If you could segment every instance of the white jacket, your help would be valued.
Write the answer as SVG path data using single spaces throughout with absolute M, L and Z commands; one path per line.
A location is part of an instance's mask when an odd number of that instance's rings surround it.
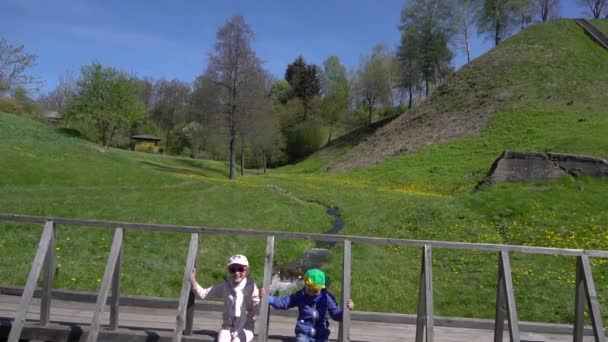
M 208 288 L 202 288 L 200 285 L 196 284 L 193 290 L 201 299 L 209 299 L 223 297 L 224 301 L 223 320 L 222 329 L 228 329 L 232 331 L 237 331 L 244 329 L 254 331 L 255 321 L 255 315 L 259 313 L 259 304 L 260 302 L 259 291 L 256 284 L 248 278 L 244 278 L 241 283 L 236 285 L 230 280 L 225 281 Z M 240 307 L 236 308 L 237 298 L 237 291 L 242 291 L 242 300 Z M 243 286 L 239 286 L 243 282 L 247 282 Z M 240 311 L 240 316 L 236 316 Z

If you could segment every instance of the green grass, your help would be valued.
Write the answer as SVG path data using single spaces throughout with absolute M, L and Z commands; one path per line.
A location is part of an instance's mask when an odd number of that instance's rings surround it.
M 608 52 L 595 45 L 573 22 L 563 20 L 532 27 L 484 56 L 475 69 L 464 70 L 461 86 L 481 82 L 496 89 L 513 88 L 517 94 L 492 115 L 490 126 L 484 132 L 447 143 L 428 145 L 415 153 L 347 174 L 326 173 L 332 159 L 342 158 L 350 148 L 328 149 L 296 165 L 228 181 L 226 163 L 154 155 L 111 149 L 107 151 L 92 143 L 60 133 L 41 124 L 9 114 L 0 114 L 0 204 L 1 212 L 157 223 L 315 232 L 326 232 L 332 223 L 323 206 L 310 202 L 315 199 L 339 208 L 346 223 L 344 234 L 420 239 L 502 243 L 574 248 L 608 249 L 608 180 L 565 178 L 554 182 L 504 184 L 473 193 L 473 187 L 483 178 L 495 158 L 505 149 L 578 153 L 608 158 L 608 101 L 600 89 L 608 89 Z M 359 310 L 416 312 L 420 261 L 420 249 L 354 244 L 353 249 L 353 297 Z M 493 318 L 498 255 L 434 249 L 435 314 L 442 315 Z M 512 263 L 519 317 L 523 320 L 572 323 L 574 267 L 573 258 L 512 254 Z M 178 293 L 188 244 L 187 235 L 130 231 L 126 232 L 122 290 L 131 294 L 174 296 Z M 101 276 L 111 240 L 110 230 L 62 227 L 57 230 L 59 271 L 54 287 L 95 291 Z M 222 266 L 226 257 L 236 252 L 249 255 L 255 279 L 261 280 L 265 239 L 203 236 L 198 269 L 203 284 L 210 284 L 224 277 Z M 3 224 L 0 240 L 0 278 L 3 284 L 24 285 L 42 226 Z M 608 270 L 603 260 L 593 260 L 593 269 L 604 318 L 608 318 Z M 278 240 L 276 258 L 279 263 L 296 260 L 312 242 Z M 332 291 L 339 292 L 341 247 L 332 248 L 332 262 L 324 267 L 333 280 Z M 442 97 L 445 108 L 459 106 L 457 97 L 448 91 Z
M 593 19 L 595 20 L 591 20 L 591 23 L 599 29 L 604 32 L 605 35 L 608 35 L 608 19 Z

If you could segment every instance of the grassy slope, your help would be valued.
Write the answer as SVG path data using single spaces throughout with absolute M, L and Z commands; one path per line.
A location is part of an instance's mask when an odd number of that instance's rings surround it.
M 59 134 L 43 125 L 14 115 L 2 114 L 0 118 L 0 128 L 3 139 L 0 148 L 0 161 L 3 176 L 0 180 L 0 205 L 2 212 L 147 222 L 307 231 L 323 231 L 328 229 L 330 222 L 321 206 L 301 201 L 285 199 L 284 195 L 262 185 L 231 183 L 222 175 L 226 165 L 222 163 L 151 155 L 111 149 L 107 151 L 93 144 Z M 173 234 L 143 234 L 127 236 L 127 245 L 134 249 L 124 254 L 139 258 L 150 254 L 153 259 L 134 261 L 125 266 L 126 290 L 138 293 L 175 294 L 178 287 L 165 285 L 181 281 L 181 266 L 186 248 L 174 248 L 172 244 L 187 245 L 187 239 Z M 59 236 L 59 257 L 71 260 L 62 263 L 62 271 L 56 286 L 72 288 L 94 288 L 96 279 L 78 260 L 94 260 L 92 265 L 102 271 L 104 257 L 96 253 L 101 250 L 107 251 L 109 236 L 95 231 L 88 233 L 76 230 Z M 9 267 L 22 250 L 22 237 L 32 235 L 14 228 L 10 234 L 4 235 L 0 241 L 1 249 L 10 257 L 0 259 L 0 279 L 18 283 L 23 282 L 27 274 L 27 268 L 18 268 L 19 272 Z M 213 256 L 214 265 L 202 266 L 203 270 L 211 272 L 216 269 L 215 264 L 224 262 L 225 254 L 238 248 L 234 243 L 229 243 L 225 251 L 207 251 L 221 255 Z M 242 251 L 253 255 L 262 256 L 263 241 L 258 241 Z M 152 279 L 151 285 L 129 286 L 130 279 Z M 151 240 L 141 244 L 128 244 L 129 239 L 144 241 L 144 235 L 149 235 Z M 77 240 L 80 246 L 89 244 L 91 249 L 75 250 Z M 139 267 L 141 263 L 150 263 L 149 267 Z M 20 259 L 19 264 L 28 263 L 27 259 Z M 204 241 L 203 246 L 212 242 Z
M 544 123 L 553 124 L 553 112 L 560 114 L 559 121 L 552 126 L 564 127 L 564 119 L 570 117 L 573 123 L 590 113 L 601 116 L 606 101 L 601 90 L 608 78 L 606 71 L 607 65 L 606 50 L 595 44 L 572 20 L 560 20 L 544 24 L 535 25 L 502 43 L 499 47 L 488 52 L 461 69 L 436 91 L 430 99 L 379 130 L 375 135 L 349 152 L 341 151 L 338 158 L 327 158 L 330 167 L 341 169 L 383 160 L 400 151 L 416 151 L 431 143 L 454 141 L 455 137 L 462 138 L 471 133 L 479 134 L 493 128 L 495 116 L 500 116 L 498 124 L 512 118 L 511 128 L 525 130 L 511 138 L 503 133 L 501 140 L 484 150 L 489 158 L 495 158 L 502 148 L 532 147 L 558 150 L 565 148 L 577 150 L 593 144 L 589 141 L 579 142 L 564 135 L 565 129 L 555 130 L 551 127 L 543 127 Z M 525 134 L 529 127 L 518 124 L 522 119 L 532 125 L 530 134 Z M 572 141 L 576 141 L 579 145 L 570 147 Z M 521 135 L 528 141 L 519 142 Z M 538 136 L 553 133 L 552 137 Z M 396 180 L 402 177 L 389 177 Z
M 471 194 L 470 189 L 481 179 L 497 154 L 505 148 L 547 150 L 608 156 L 606 100 L 584 80 L 606 89 L 606 52 L 596 47 L 569 22 L 562 21 L 534 27 L 503 44 L 521 53 L 517 61 L 532 64 L 513 71 L 513 77 L 496 81 L 515 84 L 527 94 L 495 116 L 488 131 L 453 142 L 428 146 L 416 153 L 350 174 L 301 174 L 277 171 L 265 176 L 242 177 L 236 182 L 225 181 L 223 164 L 113 150 L 101 153 L 97 146 L 60 135 L 40 125 L 9 115 L 0 115 L 0 135 L 9 137 L 0 144 L 0 164 L 5 175 L 0 182 L 0 207 L 6 212 L 150 222 L 318 231 L 325 231 L 330 223 L 322 207 L 304 201 L 313 198 L 339 207 L 347 224 L 344 234 L 524 244 L 560 247 L 608 248 L 608 180 L 568 179 L 546 184 L 507 184 Z M 415 313 L 420 250 L 357 245 L 353 246 L 353 296 L 359 309 Z M 496 275 L 496 255 L 434 250 L 435 310 L 440 315 L 492 318 Z M 521 320 L 571 321 L 574 266 L 572 259 L 514 255 L 512 260 Z M 188 239 L 174 234 L 129 233 L 126 239 L 124 286 L 125 292 L 158 295 L 176 295 Z M 103 268 L 110 232 L 59 229 L 58 234 L 62 270 L 54 286 L 93 290 Z M 23 284 L 40 227 L 26 229 L 6 224 L 7 232 L 1 236 L 0 247 L 10 257 L 0 259 L 0 277 L 4 283 Z M 220 271 L 224 256 L 237 251 L 250 254 L 256 278 L 261 274 L 263 244 L 262 240 L 205 238 L 198 266 L 205 284 L 223 277 Z M 605 316 L 608 312 L 608 270 L 596 260 L 593 268 Z M 278 241 L 277 261 L 293 260 L 307 244 Z M 339 289 L 340 248 L 335 248 L 334 261 L 325 267 L 334 280 L 334 289 Z M 556 32 L 562 33 L 560 45 L 553 37 Z M 80 260 L 92 260 L 85 267 Z M 496 59 L 515 57 L 495 55 Z M 551 70 L 558 67 L 560 77 Z M 204 248 L 221 245 L 225 248 Z
M 591 20 L 591 23 L 597 27 L 599 29 L 604 32 L 604 34 L 608 35 L 608 19 L 593 19 L 595 20 Z

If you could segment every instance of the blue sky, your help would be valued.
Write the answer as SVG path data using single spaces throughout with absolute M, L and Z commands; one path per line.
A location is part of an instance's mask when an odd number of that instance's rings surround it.
M 300 1 L 278 0 L 176 0 L 172 1 L 106 0 L 0 0 L 0 35 L 14 45 L 24 44 L 27 51 L 38 55 L 38 65 L 30 72 L 44 81 L 43 92 L 53 89 L 57 83 L 58 74 L 70 69 L 77 75 L 80 67 L 95 60 L 136 74 L 140 77 L 179 79 L 190 82 L 205 69 L 208 53 L 214 44 L 217 29 L 233 14 L 240 13 L 256 34 L 254 49 L 274 77 L 282 77 L 287 65 L 301 53 L 307 62 L 321 65 L 324 59 L 333 54 L 337 55 L 347 68 L 356 67 L 361 56 L 369 53 L 376 43 L 385 43 L 392 48 L 399 44 L 400 33 L 397 28 L 404 0 L 312 0 Z M 584 15 L 584 9 L 575 5 L 573 0 L 561 0 L 561 15 L 565 17 L 579 17 Z M 473 56 L 478 56 L 491 47 L 491 42 L 477 37 L 472 46 Z M 453 62 L 457 67 L 464 63 L 465 57 L 459 54 Z

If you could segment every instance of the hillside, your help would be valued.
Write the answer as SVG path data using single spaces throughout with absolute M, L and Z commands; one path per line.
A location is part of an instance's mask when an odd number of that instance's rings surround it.
M 437 89 L 429 99 L 419 106 L 405 113 L 389 124 L 375 132 L 371 137 L 348 152 L 334 165 L 329 164 L 332 170 L 341 171 L 351 170 L 378 163 L 398 155 L 411 154 L 427 145 L 452 141 L 495 128 L 496 117 L 518 115 L 535 116 L 535 122 L 526 122 L 520 126 L 513 122 L 513 132 L 503 132 L 513 135 L 515 142 L 529 139 L 549 132 L 554 112 L 565 112 L 575 126 L 580 118 L 588 120 L 603 112 L 608 104 L 604 89 L 608 89 L 608 52 L 593 42 L 574 21 L 564 19 L 534 25 L 505 41 L 501 45 L 476 59 L 451 76 L 449 80 Z M 577 135 L 568 134 L 551 140 L 535 148 L 567 152 L 601 152 L 569 147 L 565 140 L 578 141 Z M 595 25 L 606 30 L 606 20 L 595 20 Z M 517 148 L 517 142 L 501 148 Z M 535 134 L 521 134 L 532 129 Z M 587 135 L 583 131 L 579 138 L 585 139 Z M 602 157 L 608 156 L 608 152 L 598 154 Z

